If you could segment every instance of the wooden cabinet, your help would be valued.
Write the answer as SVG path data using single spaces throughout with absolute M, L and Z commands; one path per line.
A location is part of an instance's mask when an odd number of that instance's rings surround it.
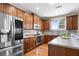
M 34 14 L 34 24 L 38 24 L 39 26 L 40 22 L 40 17 Z
M 30 38 L 31 40 L 31 48 L 37 47 L 36 46 L 36 37 L 32 37 Z
M 8 6 L 9 11 L 8 14 L 14 16 L 18 17 L 17 16 L 17 8 L 11 5 Z
M 24 16 L 24 29 L 33 29 L 33 16 L 31 14 L 25 13 Z
M 31 39 L 27 38 L 25 39 L 24 40 L 24 46 L 23 50 L 24 48 L 24 53 L 28 51 L 30 47 L 30 43 L 29 45 L 30 41 L 30 40 Z
M 48 55 L 51 56 L 79 56 L 79 50 L 68 48 L 63 47 L 54 45 L 48 45 Z
M 0 3 L 0 12 L 3 13 L 8 14 L 9 12 L 9 7 L 8 9 L 9 5 L 10 4 L 4 3 Z
M 3 13 L 8 14 L 14 16 L 23 18 L 23 16 L 24 12 L 21 10 L 7 3 L 0 3 L 0 12 Z
M 31 37 L 24 39 L 24 53 L 25 53 L 29 51 L 35 47 L 36 47 L 36 37 Z
M 50 28 L 49 24 L 49 20 L 44 20 L 43 23 L 43 30 L 49 30 L 49 26 Z
M 33 24 L 37 24 L 38 25 L 40 29 L 38 29 L 42 31 L 43 29 L 43 23 L 42 19 L 38 16 L 34 14 L 34 19 L 32 20 L 34 20 Z
M 22 10 L 18 9 L 17 10 L 17 16 L 21 18 L 23 18 L 24 14 L 24 12 Z
M 75 15 L 71 17 L 73 17 L 73 29 L 77 30 L 78 28 L 78 17 L 79 16 Z
M 3 10 L 3 5 L 4 4 L 0 3 L 0 11 L 2 14 Z
M 63 55 L 64 57 L 65 53 L 64 50 L 65 52 L 65 48 L 63 48 L 51 45 L 48 45 L 48 55 L 51 56 L 62 56 Z
M 66 17 L 67 21 L 67 23 L 66 21 L 67 27 L 66 26 L 67 30 L 77 30 L 78 28 L 78 24 L 77 19 L 78 21 L 77 15 L 72 15 L 74 16 L 68 16 Z
M 33 15 L 34 19 L 32 20 L 34 20 L 34 24 L 37 24 L 38 17 L 34 14 Z
M 42 32 L 43 30 L 43 20 L 40 20 L 40 28 Z
M 43 42 L 46 43 L 47 43 L 57 37 L 57 35 L 44 35 L 44 37 Z
M 67 30 L 72 30 L 72 17 L 68 16 L 66 17 L 67 21 L 66 25 L 67 23 Z

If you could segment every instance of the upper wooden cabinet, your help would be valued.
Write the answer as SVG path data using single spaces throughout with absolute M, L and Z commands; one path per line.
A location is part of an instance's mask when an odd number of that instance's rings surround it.
M 13 16 L 17 16 L 17 8 L 11 5 L 8 6 L 9 11 L 8 14 Z
M 40 29 L 38 30 L 42 30 L 43 28 L 43 23 L 42 19 L 38 16 L 34 14 L 34 20 L 33 18 L 34 22 L 33 23 L 38 25 Z
M 67 20 L 66 24 L 67 24 L 66 28 L 67 30 L 71 30 L 72 28 L 72 17 L 71 16 L 67 16 L 66 19 Z
M 34 24 L 37 24 L 37 20 L 38 18 L 35 14 L 33 15 L 34 19 Z
M 44 20 L 43 23 L 43 30 L 49 30 L 49 20 Z
M 39 26 L 40 22 L 40 17 L 36 15 L 34 15 L 34 24 L 38 24 Z
M 17 10 L 17 16 L 21 18 L 23 18 L 24 14 L 24 12 L 22 10 L 18 9 Z
M 14 16 L 23 18 L 23 16 L 24 12 L 21 10 L 7 3 L 0 3 L 0 12 L 3 13 L 8 14 Z
M 3 12 L 3 5 L 4 4 L 0 3 L 0 12 Z
M 73 29 L 77 30 L 78 28 L 78 17 L 79 16 L 75 15 L 71 17 L 73 17 Z
M 24 29 L 32 29 L 33 27 L 33 16 L 31 14 L 25 13 L 23 19 L 24 17 Z
M 43 20 L 40 20 L 40 28 L 42 32 L 43 30 Z
M 8 14 L 9 10 L 9 8 L 8 10 L 9 4 L 5 3 L 0 3 L 0 11 L 1 13 L 5 13 Z
M 67 26 L 66 29 L 69 30 L 77 30 L 78 28 L 78 21 L 77 23 L 78 20 L 77 15 L 72 15 L 74 16 L 68 16 L 66 17 L 67 23 L 66 21 Z

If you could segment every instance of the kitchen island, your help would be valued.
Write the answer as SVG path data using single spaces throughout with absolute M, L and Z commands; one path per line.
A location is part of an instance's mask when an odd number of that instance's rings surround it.
M 52 40 L 48 43 L 48 55 L 51 56 L 79 56 L 79 40 L 76 39 L 76 40 L 72 38 L 67 39 L 63 38 L 60 36 Z

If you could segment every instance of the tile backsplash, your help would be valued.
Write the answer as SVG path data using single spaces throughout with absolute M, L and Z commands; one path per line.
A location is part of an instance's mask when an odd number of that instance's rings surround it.
M 59 35 L 64 34 L 68 34 L 68 32 L 71 33 L 77 33 L 77 30 L 68 30 L 70 31 L 66 30 L 54 30 L 50 31 L 44 31 L 43 34 L 52 35 Z
M 23 30 L 24 35 L 28 35 L 37 34 L 37 31 L 35 30 Z

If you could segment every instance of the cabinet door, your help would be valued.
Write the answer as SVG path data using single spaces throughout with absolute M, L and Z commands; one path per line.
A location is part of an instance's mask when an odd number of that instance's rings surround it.
M 17 8 L 17 13 L 18 17 L 23 18 L 24 12 L 22 10 L 18 9 Z
M 9 4 L 5 3 L 0 3 L 0 12 L 3 13 L 8 14 L 9 10 L 8 8 Z
M 65 56 L 65 52 L 66 54 L 65 49 L 65 48 L 57 46 L 52 45 L 48 45 L 48 53 L 49 51 L 48 55 L 51 56 Z M 67 51 L 67 53 L 68 53 L 68 52 Z
M 43 28 L 44 26 L 43 30 L 46 30 L 46 21 L 43 21 Z
M 38 16 L 34 15 L 34 24 L 37 24 L 37 17 Z
M 31 48 L 34 48 L 36 45 L 36 38 L 35 37 L 31 37 L 31 41 L 30 45 L 31 43 Z
M 8 13 L 13 16 L 17 16 L 17 8 L 11 5 L 8 6 L 8 10 L 9 12 Z
M 45 30 L 49 30 L 49 20 L 45 20 L 43 23 L 44 29 Z
M 78 21 L 77 15 L 74 15 L 73 18 L 73 29 L 76 30 L 78 29 L 78 23 L 77 19 Z
M 66 56 L 79 56 L 79 50 L 67 48 L 64 49 L 66 49 L 65 53 L 66 51 L 65 55 L 66 53 Z
M 24 16 L 24 28 L 27 29 L 32 29 L 33 25 L 33 16 L 29 14 L 25 13 Z
M 67 22 L 65 23 L 67 24 L 66 29 L 68 30 L 72 30 L 72 16 L 67 16 L 66 19 Z
M 30 44 L 30 39 L 29 38 L 25 38 L 27 39 L 24 39 L 24 53 L 26 52 L 30 49 L 30 45 L 29 42 Z
M 44 21 L 40 20 L 40 28 L 42 32 L 43 30 L 43 22 Z
M 30 29 L 33 29 L 33 15 L 30 14 Z
M 0 11 L 2 14 L 3 10 L 3 5 L 4 4 L 0 3 Z

